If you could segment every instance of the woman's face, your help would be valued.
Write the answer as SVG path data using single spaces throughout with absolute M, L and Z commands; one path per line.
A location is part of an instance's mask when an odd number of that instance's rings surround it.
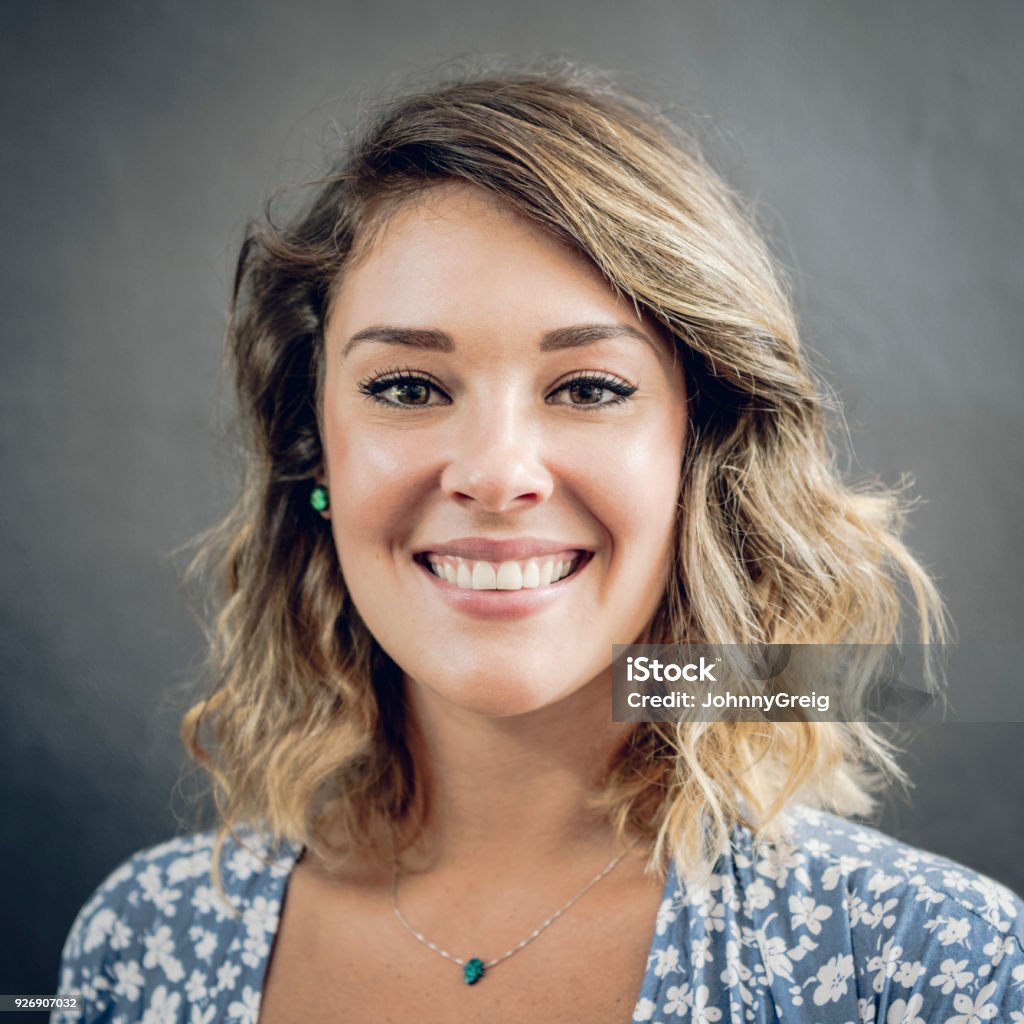
M 661 601 L 673 532 L 687 419 L 683 376 L 660 329 L 614 293 L 598 272 L 579 255 L 476 188 L 452 185 L 427 190 L 394 213 L 366 256 L 344 275 L 331 304 L 326 331 L 326 373 L 322 422 L 332 530 L 347 588 L 369 630 L 410 679 L 465 709 L 490 716 L 535 711 L 576 691 L 609 669 L 612 644 L 635 641 Z

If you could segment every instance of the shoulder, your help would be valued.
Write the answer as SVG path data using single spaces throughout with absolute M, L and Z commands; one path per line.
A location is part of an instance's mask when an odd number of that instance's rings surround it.
M 792 1020 L 953 1021 L 1004 1019 L 1024 1024 L 1024 903 L 1006 887 L 964 866 L 896 840 L 872 828 L 822 812 L 798 808 L 788 814 L 784 830 L 773 840 L 758 839 L 749 828 L 736 827 L 731 847 L 702 884 L 675 883 L 674 898 L 662 904 L 654 966 L 668 1003 L 689 997 L 742 1017 L 782 1008 Z
M 275 932 L 284 888 L 299 851 L 292 845 L 274 843 L 254 829 L 226 838 L 219 853 L 221 888 L 214 881 L 215 834 L 210 832 L 174 839 L 134 854 L 107 877 L 77 914 L 62 953 L 59 992 L 81 994 L 90 1014 L 107 1014 L 110 1020 L 136 1019 L 135 1010 L 158 1003 L 169 1010 L 171 1002 L 180 1006 L 182 985 L 191 990 L 185 997 L 203 1004 L 215 993 L 243 992 L 245 976 L 264 967 Z M 80 1020 L 83 1014 L 73 1014 L 57 1020 Z
M 756 877 L 789 894 L 814 893 L 844 906 L 852 928 L 861 925 L 871 930 L 888 929 L 908 917 L 916 918 L 927 933 L 937 933 L 940 945 L 951 945 L 958 934 L 1006 935 L 1024 952 L 1024 903 L 1011 890 L 966 866 L 902 842 L 868 826 L 819 811 L 799 807 L 788 815 L 785 837 L 772 843 L 758 844 L 748 830 L 737 830 L 734 857 Z
M 884 1021 L 891 1012 L 898 1018 L 947 1020 L 970 1006 L 984 1020 L 1015 1007 L 1024 1008 L 1024 902 L 1006 887 L 965 866 L 897 840 L 873 828 L 819 811 L 799 808 L 789 814 L 785 838 L 762 845 L 741 829 L 734 850 L 736 878 L 743 878 L 747 934 L 770 936 L 796 958 L 806 954 L 800 993 L 806 1004 L 822 1007 L 857 992 L 861 1015 L 872 1005 Z

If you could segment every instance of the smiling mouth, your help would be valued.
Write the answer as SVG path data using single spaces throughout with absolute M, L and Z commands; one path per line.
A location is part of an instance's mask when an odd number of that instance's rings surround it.
M 559 582 L 576 573 L 589 559 L 589 552 L 577 551 L 565 551 L 556 555 L 498 562 L 467 559 L 451 555 L 427 554 L 416 556 L 416 560 L 434 575 L 460 589 L 473 590 L 512 591 L 543 588 Z

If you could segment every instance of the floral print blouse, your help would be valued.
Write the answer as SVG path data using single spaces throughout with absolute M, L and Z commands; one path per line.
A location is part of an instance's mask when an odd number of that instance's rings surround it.
M 1024 1024 L 1024 903 L 1004 887 L 960 865 L 896 841 L 872 829 L 822 812 L 797 808 L 786 840 L 757 844 L 747 830 L 737 826 L 731 851 L 721 858 L 708 882 L 698 888 L 682 886 L 673 868 L 668 875 L 653 931 L 646 974 L 630 1022 L 809 1022 L 813 1024 Z M 176 839 L 133 856 L 103 883 L 75 920 L 64 949 L 58 992 L 80 996 L 77 1012 L 55 1011 L 50 1024 L 75 1021 L 156 1024 L 256 1024 L 263 981 L 287 884 L 301 849 L 284 844 L 275 846 L 255 832 L 225 844 L 221 863 L 224 888 L 236 909 L 225 906 L 211 881 L 212 833 Z

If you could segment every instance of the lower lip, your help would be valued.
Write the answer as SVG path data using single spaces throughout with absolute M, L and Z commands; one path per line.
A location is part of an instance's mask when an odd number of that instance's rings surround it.
M 496 589 L 478 590 L 461 588 L 439 577 L 428 568 L 415 562 L 417 568 L 445 601 L 456 610 L 471 617 L 492 620 L 517 620 L 541 612 L 562 596 L 586 570 L 591 560 L 590 556 L 568 576 L 556 583 L 534 588 L 524 588 L 517 590 L 500 590 Z

